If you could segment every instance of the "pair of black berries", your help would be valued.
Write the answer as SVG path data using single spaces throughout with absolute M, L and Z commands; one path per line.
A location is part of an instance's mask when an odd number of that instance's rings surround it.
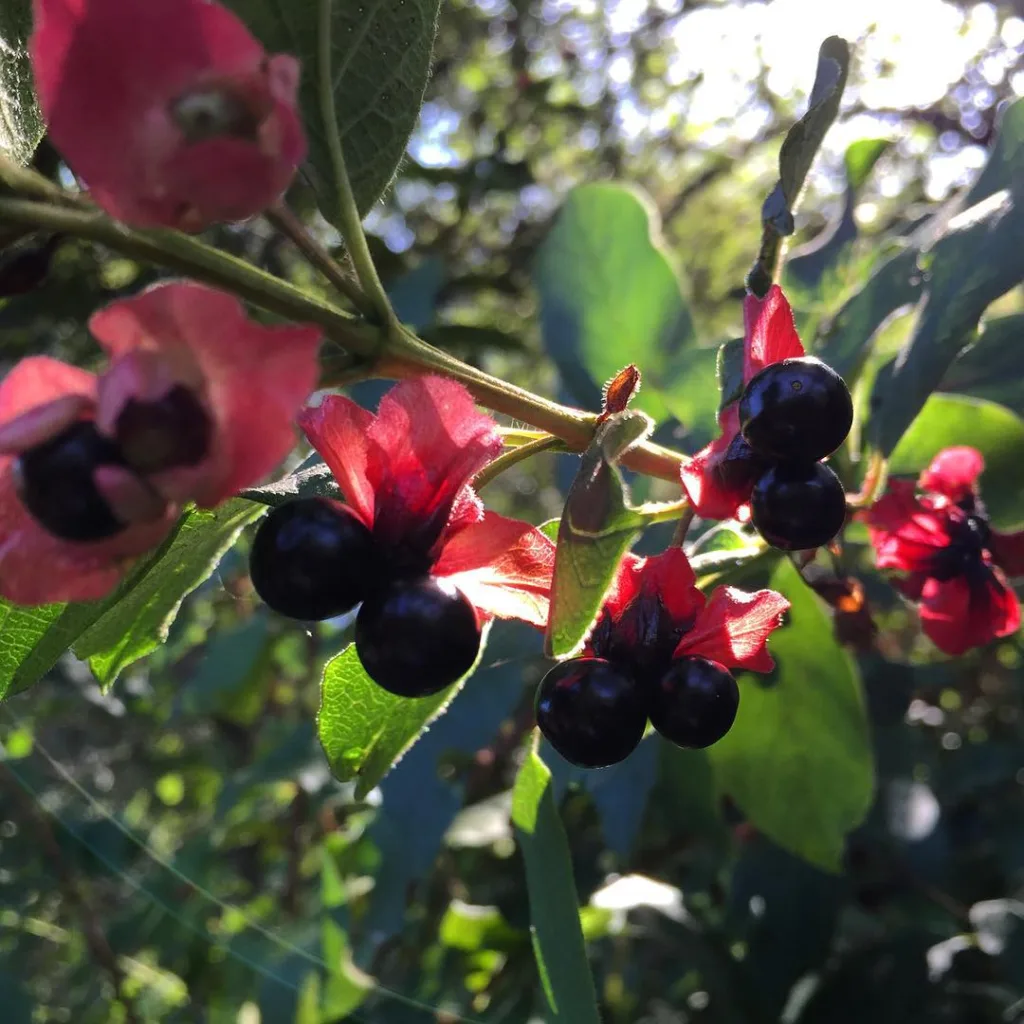
M 753 525 L 770 545 L 785 550 L 806 550 L 829 543 L 841 530 L 846 516 L 845 492 L 836 474 L 820 461 L 834 452 L 845 440 L 853 421 L 852 399 L 843 378 L 830 367 L 814 357 L 797 357 L 769 365 L 750 380 L 739 401 L 740 433 L 731 445 L 723 469 L 727 479 L 740 475 L 754 481 L 750 500 Z
M 53 436 L 21 453 L 15 463 L 15 480 L 21 502 L 33 518 L 50 534 L 68 542 L 90 543 L 110 539 L 128 526 L 119 518 L 97 486 L 96 471 L 106 466 L 130 471 L 144 485 L 146 475 L 175 467 L 197 465 L 207 454 L 212 433 L 212 422 L 196 398 L 186 387 L 178 385 L 157 401 L 128 400 L 118 417 L 111 437 L 100 433 L 91 419 L 70 423 Z
M 574 765 L 584 768 L 608 767 L 625 759 L 638 745 L 644 734 L 648 720 L 663 737 L 684 748 L 704 748 L 720 740 L 733 725 L 739 704 L 739 688 L 732 674 L 718 663 L 700 657 L 686 656 L 674 659 L 660 675 L 638 675 L 604 658 L 584 657 L 570 659 L 552 668 L 539 684 L 535 704 L 536 721 L 541 732 L 559 754 Z
M 272 509 L 258 527 L 250 554 L 250 576 L 256 592 L 271 609 L 283 615 L 304 621 L 319 621 L 344 614 L 361 604 L 355 623 L 355 647 L 365 671 L 379 686 L 400 697 L 429 697 L 465 675 L 476 661 L 482 636 L 475 609 L 465 596 L 446 581 L 429 575 L 430 561 L 418 554 L 381 546 L 364 523 L 343 505 L 323 498 L 297 498 Z

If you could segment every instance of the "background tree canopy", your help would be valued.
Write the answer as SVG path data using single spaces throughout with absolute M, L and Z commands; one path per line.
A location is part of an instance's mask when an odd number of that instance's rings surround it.
M 549 1011 L 531 944 L 529 894 L 564 891 L 573 876 L 602 1018 L 608 1024 L 994 1024 L 1024 1019 L 1024 651 L 1019 635 L 950 662 L 921 639 L 910 610 L 876 574 L 863 527 L 848 532 L 848 568 L 862 572 L 872 617 L 804 585 L 789 561 L 764 559 L 721 578 L 778 588 L 794 607 L 771 646 L 781 670 L 761 683 L 745 676 L 737 728 L 708 752 L 682 751 L 650 735 L 622 765 L 594 774 L 572 769 L 549 750 L 524 755 L 535 685 L 549 665 L 535 630 L 497 623 L 472 681 L 389 773 L 407 723 L 354 752 L 360 731 L 322 733 L 355 778 L 332 777 L 316 728 L 321 690 L 350 683 L 344 658 L 352 618 L 307 630 L 265 611 L 245 570 L 255 504 L 239 500 L 185 524 L 165 558 L 194 585 L 177 614 L 141 583 L 117 608 L 20 616 L 0 605 L 0 857 L 0 1004 L 5 1022 L 127 1021 L 110 981 L 120 971 L 139 1021 L 255 1024 L 582 1021 Z M 839 5 L 803 0 L 448 1 L 441 6 L 426 97 L 397 175 L 367 218 L 372 252 L 399 317 L 431 342 L 512 382 L 596 411 L 603 382 L 628 361 L 644 368 L 637 405 L 657 421 L 656 438 L 692 453 L 715 435 L 718 346 L 741 334 L 743 284 L 762 243 L 762 206 L 780 178 L 780 145 L 811 105 L 819 45 L 835 33 L 852 43 L 846 89 L 805 184 L 782 277 L 804 339 L 856 384 L 861 430 L 842 469 L 855 481 L 868 445 L 892 455 L 893 472 L 915 473 L 946 443 L 975 443 L 986 455 L 985 498 L 999 527 L 1024 525 L 1024 305 L 1020 210 L 986 221 L 992 203 L 1024 186 L 1024 4 L 906 0 Z M 0 303 L 0 373 L 26 354 L 49 353 L 86 366 L 97 357 L 84 325 L 93 308 L 157 280 L 159 272 L 96 243 L 65 239 L 42 286 Z M 489 484 L 487 500 L 500 511 L 539 524 L 559 516 L 579 458 L 546 453 Z M 360 200 L 380 187 L 382 155 L 400 145 L 403 71 L 387 78 L 373 126 L 338 111 Z M 315 293 L 325 287 L 263 219 L 210 231 L 212 242 Z M 315 213 L 319 160 L 314 126 L 312 164 L 290 198 L 332 246 L 340 239 Z M 256 33 L 278 31 L 277 3 L 234 0 Z M 56 180 L 68 173 L 44 138 L 33 165 Z M 677 497 L 666 482 L 630 479 L 637 500 Z M 547 947 L 549 972 L 571 974 L 569 940 Z M 568 849 L 534 825 L 560 811 Z M 349 393 L 371 407 L 386 385 L 361 381 Z M 647 530 L 639 550 L 658 551 L 672 530 Z M 296 29 L 276 47 L 312 54 Z M 737 541 L 726 529 L 707 542 L 704 555 Z M 346 18 L 373 14 L 340 0 Z M 429 23 L 431 6 L 405 2 Z M 353 68 L 353 96 L 367 75 Z

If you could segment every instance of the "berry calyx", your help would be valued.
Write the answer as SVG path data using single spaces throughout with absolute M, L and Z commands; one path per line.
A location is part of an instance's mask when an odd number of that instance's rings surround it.
M 740 399 L 739 412 L 741 432 L 754 451 L 768 458 L 812 463 L 828 456 L 840 446 L 848 435 L 853 419 L 853 408 L 850 393 L 842 377 L 826 364 L 813 357 L 796 357 L 769 365 L 749 380 Z
M 799 464 L 779 463 L 766 471 L 755 483 L 751 498 L 752 523 L 765 540 L 774 547 L 784 550 L 807 550 L 829 543 L 842 529 L 846 515 L 846 497 L 840 480 L 830 468 L 820 463 Z
M 193 466 L 202 461 L 208 453 L 214 427 L 208 414 L 194 394 L 183 385 L 175 385 L 162 398 L 152 401 L 128 400 L 118 416 L 115 426 L 115 436 L 127 463 L 141 473 L 153 473 L 180 466 Z
M 250 576 L 256 592 L 271 609 L 283 615 L 300 620 L 323 620 L 349 611 L 364 598 L 377 569 L 376 545 L 368 528 L 345 507 L 323 498 L 299 498 L 276 507 L 263 519 L 254 538 L 249 561 Z
M 570 763 L 583 768 L 607 767 L 623 760 L 636 748 L 643 736 L 647 720 L 638 686 L 632 677 L 602 658 L 579 657 L 558 664 L 545 675 L 538 688 L 535 701 L 536 722 L 541 732 L 555 750 Z
M 54 437 L 20 453 L 15 468 L 20 500 L 31 515 L 48 532 L 59 539 L 77 542 L 96 542 L 115 536 L 127 525 L 117 518 L 95 482 L 95 471 L 102 466 L 126 466 L 116 442 L 101 435 L 92 421 L 79 421 L 67 427 Z
M 739 705 L 739 688 L 732 674 L 720 664 L 700 657 L 681 657 L 675 661 L 664 675 L 647 688 L 647 712 L 654 727 L 662 736 L 678 746 L 689 748 L 704 748 L 720 740 L 733 725 Z
M 366 673 L 381 687 L 400 697 L 423 697 L 435 694 L 464 676 L 474 665 L 479 651 L 481 632 L 474 607 L 460 591 L 444 579 L 425 577 L 394 581 L 365 600 L 357 616 L 355 630 L 356 649 Z

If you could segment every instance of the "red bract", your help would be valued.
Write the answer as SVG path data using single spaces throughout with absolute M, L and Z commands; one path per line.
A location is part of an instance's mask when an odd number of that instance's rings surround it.
M 131 559 L 156 545 L 167 533 L 186 500 L 210 508 L 266 475 L 294 446 L 293 418 L 316 383 L 319 330 L 311 327 L 266 327 L 247 320 L 240 302 L 232 296 L 193 283 L 164 283 L 95 313 L 89 327 L 111 357 L 110 367 L 98 377 L 53 359 L 38 357 L 21 361 L 0 384 L 0 595 L 23 605 L 101 597 L 115 585 Z M 98 490 L 125 529 L 106 540 L 82 542 L 59 539 L 40 526 L 19 500 L 15 472 L 17 455 L 29 452 L 79 421 L 92 422 L 99 434 L 117 445 L 123 464 L 100 466 L 92 476 Z
M 101 430 L 112 432 L 129 401 L 158 401 L 178 386 L 187 390 L 211 424 L 203 458 L 194 463 L 149 471 L 149 478 L 165 498 L 212 507 L 267 475 L 295 445 L 294 417 L 317 383 L 320 330 L 311 326 L 264 326 L 247 318 L 241 301 L 226 293 L 191 282 L 172 282 L 153 286 L 133 298 L 115 302 L 91 316 L 89 328 L 112 358 L 111 368 L 100 380 L 97 422 Z
M 980 453 L 970 447 L 953 447 L 939 453 L 917 481 L 893 480 L 886 494 L 863 515 L 869 529 L 878 567 L 904 574 L 894 581 L 900 591 L 919 604 L 923 632 L 944 652 L 953 656 L 1017 631 L 1021 622 L 1018 599 L 1008 585 L 1004 572 L 1014 576 L 1024 573 L 1024 533 L 1002 534 L 991 528 L 976 485 L 985 463 Z
M 729 669 L 741 668 L 761 672 L 770 671 L 774 664 L 765 644 L 789 607 L 788 600 L 776 592 L 767 589 L 749 593 L 730 587 L 716 587 L 709 600 L 697 587 L 695 575 L 683 550 L 672 548 L 659 555 L 645 558 L 627 554 L 596 626 L 586 645 L 586 653 L 630 667 L 638 677 L 659 677 L 674 657 L 695 656 L 714 661 Z
M 400 383 L 383 398 L 375 416 L 343 396 L 328 396 L 319 406 L 307 409 L 299 416 L 299 424 L 332 471 L 349 506 L 368 527 L 389 557 L 438 577 L 448 577 L 485 616 L 517 618 L 540 627 L 546 623 L 555 545 L 534 527 L 484 510 L 468 483 L 474 475 L 501 452 L 502 440 L 494 421 L 476 409 L 468 392 L 456 382 L 432 376 Z
M 109 540 L 88 544 L 71 543 L 51 536 L 29 515 L 19 500 L 15 477 L 16 447 L 0 442 L 0 596 L 17 604 L 32 605 L 63 601 L 83 601 L 102 597 L 116 585 L 130 560 L 159 543 L 172 526 L 177 509 L 158 510 L 156 518 L 134 524 Z M 30 435 L 90 414 L 95 409 L 96 381 L 94 375 L 45 356 L 23 359 L 0 383 L 0 436 L 6 440 L 20 424 Z
M 286 190 L 307 148 L 295 105 L 300 67 L 292 56 L 269 56 L 232 12 L 208 0 L 34 0 L 34 29 L 29 48 L 41 107 L 48 123 L 49 137 L 103 208 L 124 221 L 140 225 L 165 225 L 195 232 L 214 222 L 239 220 L 261 212 Z
M 682 484 L 698 516 L 708 519 L 749 518 L 749 500 L 754 482 L 763 468 L 762 462 L 752 453 L 740 434 L 738 399 L 722 409 L 718 418 L 721 435 L 692 457 L 681 469 Z M 748 294 L 744 306 L 745 329 L 743 381 L 744 385 L 768 365 L 806 354 L 795 329 L 791 307 L 779 287 L 774 284 L 763 300 Z

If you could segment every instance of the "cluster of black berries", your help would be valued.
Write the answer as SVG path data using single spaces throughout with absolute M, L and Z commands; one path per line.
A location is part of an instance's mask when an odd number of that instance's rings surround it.
M 273 508 L 258 527 L 250 555 L 250 577 L 259 596 L 274 611 L 297 620 L 323 620 L 346 613 L 361 604 L 355 623 L 355 646 L 365 671 L 379 686 L 401 697 L 425 697 L 440 691 L 467 673 L 474 665 L 482 636 L 474 607 L 462 593 L 444 579 L 430 576 L 431 559 L 418 552 L 380 545 L 366 525 L 345 506 L 329 499 L 298 498 Z
M 768 543 L 783 550 L 805 550 L 826 544 L 841 531 L 846 515 L 845 492 L 836 474 L 820 461 L 835 452 L 847 436 L 853 421 L 852 399 L 844 380 L 833 369 L 814 357 L 798 357 L 771 364 L 751 379 L 739 400 L 740 433 L 731 445 L 726 461 L 754 480 L 751 501 L 752 523 Z
M 145 476 L 165 470 L 198 464 L 206 457 L 212 433 L 211 420 L 191 391 L 179 384 L 157 401 L 128 400 L 118 416 L 112 438 L 100 433 L 92 420 L 78 420 L 19 454 L 13 470 L 20 500 L 32 517 L 52 536 L 71 542 L 96 542 L 113 537 L 130 525 L 120 519 L 96 483 L 96 471 L 108 466 L 128 471 L 146 494 L 150 494 L 155 508 L 164 501 L 151 487 Z
M 535 698 L 536 722 L 545 738 L 568 762 L 583 768 L 607 767 L 625 759 L 640 743 L 649 721 L 662 736 L 679 746 L 694 749 L 708 747 L 722 738 L 733 725 L 739 705 L 739 688 L 732 674 L 719 663 L 697 656 L 671 656 L 681 633 L 668 625 L 657 601 L 641 612 L 645 622 L 635 634 L 618 631 L 606 615 L 597 623 L 589 645 L 595 656 L 576 657 L 556 665 L 542 679 Z

